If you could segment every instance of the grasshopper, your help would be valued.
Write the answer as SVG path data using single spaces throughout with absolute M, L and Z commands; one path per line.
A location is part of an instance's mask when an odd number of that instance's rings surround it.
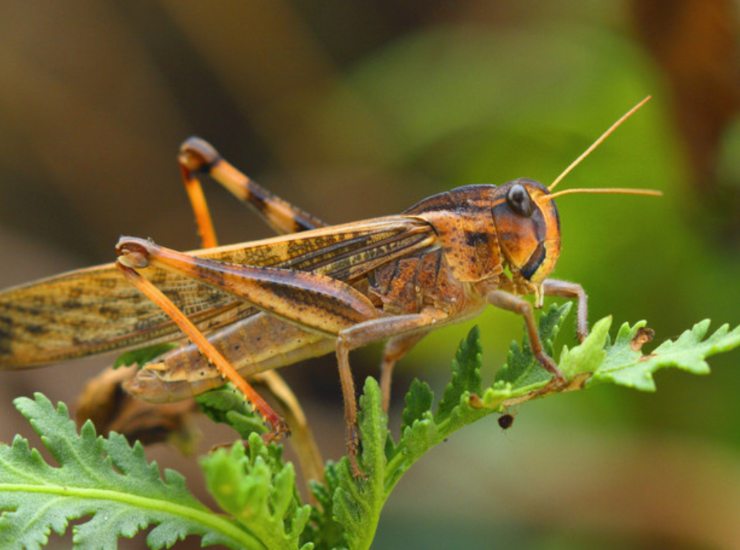
M 534 295 L 534 307 L 541 307 L 546 294 L 577 299 L 577 336 L 582 341 L 588 333 L 586 293 L 580 284 L 548 278 L 560 255 L 560 225 L 554 198 L 571 193 L 610 193 L 660 195 L 657 191 L 633 189 L 571 189 L 553 193 L 555 186 L 614 130 L 648 100 L 649 96 L 621 117 L 549 186 L 523 177 L 500 185 L 467 185 L 423 199 L 400 214 L 331 226 L 267 191 L 222 158 L 212 146 L 195 137 L 182 144 L 178 160 L 204 248 L 182 254 L 145 239 L 123 236 L 116 246 L 117 262 L 63 274 L 0 292 L 0 369 L 16 369 L 58 362 L 66 359 L 162 341 L 190 340 L 143 367 L 127 385 L 127 391 L 148 401 L 163 402 L 191 397 L 231 380 L 264 418 L 276 438 L 288 431 L 283 421 L 244 378 L 306 359 L 335 351 L 343 395 L 348 452 L 355 475 L 362 475 L 357 460 L 356 397 L 349 359 L 350 350 L 385 339 L 380 374 L 384 408 L 388 407 L 393 369 L 398 360 L 431 330 L 478 315 L 488 304 L 522 315 L 533 353 L 552 377 L 548 389 L 560 389 L 566 381 L 552 359 L 545 353 L 536 328 L 532 304 L 522 296 Z M 198 176 L 207 173 L 241 200 L 253 206 L 281 236 L 228 246 L 219 246 Z

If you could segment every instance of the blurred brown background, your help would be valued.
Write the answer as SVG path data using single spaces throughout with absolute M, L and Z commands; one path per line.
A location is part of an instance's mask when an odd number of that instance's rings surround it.
M 662 200 L 627 197 L 567 197 L 560 201 L 564 248 L 556 276 L 581 282 L 591 295 L 591 320 L 613 313 L 616 323 L 647 318 L 660 340 L 674 336 L 704 317 L 735 324 L 740 321 L 740 84 L 738 4 L 729 0 L 538 1 L 492 2 L 481 0 L 403 2 L 289 1 L 28 2 L 4 0 L 0 20 L 0 241 L 3 252 L 0 286 L 5 287 L 80 266 L 109 261 L 119 234 L 150 236 L 171 248 L 196 248 L 197 239 L 174 159 L 180 141 L 195 133 L 213 142 L 224 156 L 271 189 L 327 221 L 340 222 L 398 212 L 420 198 L 464 183 L 499 183 L 522 175 L 548 182 L 631 105 L 650 92 L 655 99 L 568 177 L 563 187 L 622 186 L 662 188 Z M 523 406 L 512 431 L 502 434 L 492 419 L 469 428 L 429 455 L 401 483 L 380 522 L 377 548 L 558 548 L 623 547 L 740 548 L 740 372 L 736 353 L 711 360 L 713 374 L 702 379 L 675 372 L 658 375 L 658 393 L 650 396 L 608 387 Z M 23 374 L 0 372 L 0 441 L 28 431 L 10 405 L 12 398 L 38 390 L 71 404 L 85 380 L 112 360 L 95 358 Z M 283 370 L 305 405 L 327 457 L 342 454 L 341 402 L 333 357 Z M 400 366 L 395 397 L 399 400 L 411 377 L 419 376 L 440 387 L 447 378 L 450 357 L 469 324 L 428 337 Z M 236 242 L 270 235 L 258 219 L 215 186 L 207 190 L 222 243 Z M 488 375 L 503 362 L 508 342 L 521 334 L 521 322 L 509 313 L 489 312 L 480 319 Z M 199 473 L 187 460 L 161 446 L 150 451 L 161 463 L 190 471 L 191 487 L 199 484 Z M 377 347 L 355 354 L 356 377 L 375 373 Z

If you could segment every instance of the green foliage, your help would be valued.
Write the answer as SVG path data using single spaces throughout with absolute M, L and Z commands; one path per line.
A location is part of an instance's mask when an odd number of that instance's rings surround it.
M 389 434 L 385 440 L 381 435 L 387 432 L 387 424 L 380 405 L 380 391 L 374 379 L 367 379 L 361 400 L 362 416 L 360 431 L 363 444 L 363 462 L 368 478 L 356 480 L 350 476 L 346 461 L 340 462 L 338 478 L 331 477 L 323 494 L 334 493 L 333 507 L 325 505 L 326 513 L 332 513 L 344 530 L 347 547 L 361 549 L 370 547 L 374 530 L 384 503 L 403 474 L 428 450 L 462 427 L 491 413 L 503 411 L 507 405 L 537 397 L 537 391 L 545 387 L 550 376 L 535 359 L 526 340 L 521 345 L 512 343 L 506 364 L 499 371 L 492 385 L 481 392 L 481 351 L 478 332 L 475 327 L 460 344 L 452 367 L 453 374 L 436 409 L 432 405 L 434 397 L 428 384 L 414 380 L 406 396 L 400 439 L 396 443 Z M 704 357 L 740 346 L 740 326 L 732 332 L 725 326 L 703 341 L 709 322 L 701 322 L 674 342 L 669 341 L 656 348 L 652 354 L 646 355 L 631 348 L 632 340 L 644 323 L 622 326 L 614 344 L 607 343 L 611 318 L 605 318 L 595 324 L 588 338 L 578 347 L 562 349 L 560 367 L 567 378 L 575 383 L 578 377 L 592 373 L 591 381 L 610 382 L 646 390 L 654 389 L 644 384 L 639 385 L 633 381 L 651 379 L 651 373 L 661 366 L 676 366 L 698 374 L 708 372 Z M 567 303 L 550 308 L 540 319 L 540 333 L 547 352 L 552 353 L 553 343 L 572 305 Z
M 637 351 L 633 350 L 630 344 L 640 329 L 646 325 L 643 320 L 631 327 L 626 323 L 620 327 L 615 343 L 607 347 L 605 360 L 593 369 L 592 383 L 601 382 L 608 382 L 644 391 L 656 391 L 653 373 L 662 368 L 673 367 L 695 374 L 709 374 L 710 370 L 705 358 L 722 352 L 726 352 L 740 345 L 740 326 L 731 331 L 728 324 L 723 325 L 710 336 L 705 339 L 710 323 L 708 319 L 694 325 L 692 329 L 685 331 L 678 339 L 665 341 L 646 356 Z
M 445 389 L 436 413 L 436 422 L 446 419 L 454 409 L 458 406 L 461 396 L 466 392 L 476 393 L 480 391 L 481 380 L 480 375 L 480 370 L 482 363 L 482 351 L 479 339 L 479 329 L 475 326 L 469 333 L 466 339 L 461 342 L 452 363 L 452 379 Z
M 244 440 L 248 440 L 252 433 L 262 434 L 268 431 L 261 416 L 255 412 L 233 385 L 229 383 L 220 388 L 206 392 L 196 397 L 196 401 L 202 411 L 214 422 L 227 424 L 235 430 Z
M 401 433 L 406 427 L 410 427 L 415 421 L 422 418 L 426 412 L 430 410 L 432 405 L 434 396 L 431 387 L 425 382 L 414 378 L 405 397 L 405 405 L 402 415 Z
M 369 548 L 387 495 L 384 483 L 386 462 L 385 446 L 386 440 L 389 436 L 386 416 L 382 409 L 380 392 L 377 382 L 372 377 L 366 380 L 363 394 L 360 398 L 360 409 L 358 425 L 362 442 L 360 461 L 365 477 L 358 479 L 353 478 L 348 458 L 344 458 L 334 467 L 338 485 L 333 494 L 333 517 L 343 528 L 345 542 L 350 549 Z
M 291 527 L 283 533 L 272 534 L 268 542 L 279 536 L 292 537 L 309 511 L 295 504 L 291 465 L 276 466 L 280 456 L 269 461 L 263 457 L 269 452 L 255 444 L 248 462 L 238 451 L 217 453 L 204 462 L 204 472 L 218 502 L 235 517 L 227 518 L 210 511 L 187 490 L 182 475 L 167 469 L 162 478 L 156 463 L 147 463 L 141 444 L 130 446 L 123 436 L 113 433 L 107 438 L 97 436 L 91 423 L 86 423 L 78 434 L 65 405 L 56 407 L 40 393 L 34 399 L 18 398 L 14 404 L 29 421 L 59 466 L 48 465 L 38 450 L 30 448 L 27 440 L 17 435 L 11 446 L 0 445 L 0 548 L 39 548 L 47 544 L 51 531 L 63 535 L 70 520 L 91 518 L 72 527 L 75 548 L 114 548 L 119 537 L 132 537 L 141 530 L 154 525 L 146 539 L 151 548 L 168 548 L 188 535 L 201 535 L 203 546 L 218 545 L 233 548 L 266 548 L 262 531 L 244 525 L 241 505 L 255 507 L 261 525 L 273 525 L 281 513 Z M 232 487 L 240 498 L 226 498 L 221 482 L 228 473 L 240 481 Z M 271 513 L 267 514 L 254 503 L 262 503 L 263 493 L 251 487 L 261 488 L 269 485 Z M 264 479 L 265 468 L 271 472 L 271 477 Z
M 299 538 L 305 527 L 311 512 L 311 506 L 300 504 L 296 491 L 294 465 L 282 461 L 280 448 L 274 445 L 265 445 L 258 434 L 254 433 L 249 437 L 248 451 L 238 442 L 230 450 L 220 449 L 201 460 L 209 490 L 221 508 L 231 514 L 245 531 L 251 532 L 265 548 L 298 548 Z M 301 546 L 305 550 L 313 548 L 312 542 Z
M 335 519 L 334 510 L 334 496 L 339 488 L 339 480 L 337 464 L 330 461 L 326 464 L 324 473 L 325 483 L 320 483 L 315 481 L 311 482 L 311 491 L 318 504 L 312 510 L 311 520 L 304 534 L 305 540 L 313 541 L 317 549 L 347 548 L 344 536 L 344 527 Z
M 114 547 L 118 537 L 129 537 L 153 524 L 146 541 L 153 548 L 168 547 L 188 535 L 201 536 L 203 545 L 218 544 L 234 548 L 338 548 L 365 549 L 371 546 L 383 507 L 400 478 L 424 453 L 466 425 L 509 406 L 553 393 L 548 383 L 550 376 L 533 357 L 527 341 L 512 344 L 506 362 L 489 387 L 483 387 L 480 374 L 482 361 L 478 331 L 474 328 L 460 345 L 453 362 L 452 377 L 436 407 L 432 390 L 426 383 L 415 380 L 406 395 L 401 430 L 397 440 L 390 434 L 377 381 L 368 377 L 360 400 L 359 429 L 362 445 L 358 460 L 365 475 L 354 479 L 347 457 L 326 466 L 324 483 L 313 483 L 314 506 L 303 505 L 298 497 L 293 466 L 283 461 L 280 447 L 265 444 L 254 430 L 252 413 L 229 388 L 202 396 L 200 404 L 213 419 L 230 424 L 248 441 L 247 451 L 239 442 L 229 450 L 221 449 L 201 460 L 207 486 L 225 515 L 209 510 L 188 492 L 180 475 L 167 470 L 162 478 L 156 465 L 145 462 L 141 445 L 129 446 L 121 436 L 98 437 L 89 422 L 78 436 L 63 404 L 55 409 L 44 396 L 17 399 L 16 406 L 32 425 L 60 466 L 51 466 L 20 436 L 9 446 L 0 446 L 0 544 L 38 548 L 47 543 L 50 532 L 64 533 L 70 520 L 91 517 L 73 528 L 76 547 Z M 561 350 L 559 365 L 569 382 L 568 391 L 600 383 L 612 383 L 646 391 L 654 391 L 653 373 L 670 365 L 699 375 L 709 372 L 706 357 L 740 346 L 740 328 L 722 327 L 706 338 L 709 321 L 700 322 L 674 341 L 666 341 L 647 354 L 641 351 L 640 335 L 645 323 L 621 326 L 613 343 L 609 339 L 610 317 L 597 322 L 583 344 Z M 571 305 L 553 306 L 540 318 L 540 335 L 549 353 Z
M 522 345 L 512 341 L 509 351 L 506 364 L 499 369 L 495 377 L 495 382 L 510 384 L 515 387 L 524 388 L 532 388 L 539 387 L 550 378 L 550 374 L 543 369 L 532 353 L 526 333 Z M 558 333 L 562 323 L 572 308 L 572 302 L 567 302 L 558 307 L 550 307 L 539 319 L 539 333 L 546 353 L 552 356 L 554 339 Z

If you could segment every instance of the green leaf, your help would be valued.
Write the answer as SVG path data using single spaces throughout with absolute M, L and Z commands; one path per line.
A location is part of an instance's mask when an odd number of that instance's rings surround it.
M 128 351 L 120 355 L 115 361 L 113 365 L 114 369 L 123 366 L 137 365 L 141 367 L 167 352 L 177 347 L 177 345 L 172 343 L 160 343 L 145 347 Z
M 413 379 L 409 389 L 405 396 L 405 406 L 402 415 L 401 433 L 406 427 L 410 427 L 416 420 L 421 419 L 425 412 L 430 411 L 434 397 L 433 392 L 431 388 L 428 384 L 417 379 Z
M 311 541 L 315 544 L 316 548 L 323 549 L 346 548 L 346 542 L 344 538 L 344 530 L 341 524 L 336 521 L 333 510 L 334 495 L 339 485 L 336 463 L 330 461 L 326 463 L 324 475 L 325 483 L 312 481 L 310 485 L 311 491 L 315 498 L 318 506 L 312 507 L 311 520 L 304 533 L 303 542 Z
M 227 424 L 239 434 L 243 440 L 248 440 L 252 433 L 263 434 L 269 431 L 263 419 L 252 407 L 235 387 L 230 383 L 219 388 L 204 393 L 196 397 L 196 401 L 202 411 L 214 422 Z
M 369 548 L 374 535 L 383 505 L 387 497 L 384 485 L 386 460 L 385 451 L 385 441 L 388 434 L 388 419 L 382 409 L 381 391 L 376 380 L 368 376 L 365 383 L 364 392 L 360 399 L 360 406 L 358 426 L 362 444 L 362 450 L 359 458 L 365 477 L 356 479 L 352 476 L 348 458 L 343 458 L 336 467 L 338 486 L 333 495 L 333 511 L 335 519 L 344 529 L 346 543 L 351 550 Z
M 452 377 L 445 389 L 437 410 L 436 421 L 444 420 L 458 404 L 462 395 L 466 392 L 479 393 L 481 384 L 480 371 L 482 363 L 482 349 L 480 343 L 479 330 L 476 325 L 461 343 L 452 362 Z
M 344 542 L 351 549 L 370 548 L 383 505 L 404 473 L 430 449 L 463 427 L 510 405 L 545 396 L 542 391 L 550 377 L 533 356 L 525 335 L 521 345 L 513 345 L 507 362 L 492 384 L 480 393 L 480 349 L 478 331 L 474 328 L 461 343 L 452 365 L 452 377 L 436 416 L 432 412 L 433 394 L 428 385 L 415 379 L 407 393 L 400 438 L 395 446 L 387 435 L 387 419 L 382 412 L 379 389 L 372 378 L 367 381 L 363 397 L 360 432 L 363 443 L 363 459 L 368 475 L 367 479 L 352 479 L 346 459 L 327 469 L 327 485 L 317 484 L 313 492 L 321 497 L 323 514 L 317 513 L 314 525 L 331 525 L 326 514 L 333 514 L 335 520 L 332 544 L 322 543 L 321 548 L 338 547 Z M 674 365 L 697 373 L 707 372 L 703 357 L 740 346 L 740 327 L 731 333 L 725 326 L 703 341 L 708 326 L 702 322 L 673 342 L 667 342 L 657 348 L 653 354 L 645 356 L 632 348 L 632 340 L 644 323 L 621 327 L 614 344 L 608 343 L 611 317 L 595 322 L 590 334 L 583 343 L 570 349 L 564 346 L 558 367 L 575 383 L 568 389 L 583 389 L 582 381 L 591 376 L 595 380 L 635 385 L 632 377 L 642 380 L 660 366 Z M 540 335 L 546 351 L 552 355 L 553 343 L 571 306 L 552 306 L 540 319 Z M 338 524 L 345 533 L 342 541 L 336 529 Z M 333 503 L 327 504 L 327 496 L 334 493 Z M 386 454 L 381 452 L 385 440 Z
M 460 345 L 452 365 L 452 377 L 434 415 L 434 394 L 426 383 L 414 380 L 406 396 L 400 435 L 396 443 L 390 435 L 377 381 L 369 377 L 361 397 L 358 426 L 362 444 L 358 459 L 366 476 L 354 479 L 347 457 L 325 467 L 325 482 L 311 485 L 317 506 L 302 505 L 297 493 L 293 466 L 283 461 L 280 447 L 265 444 L 251 423 L 261 424 L 241 398 L 228 388 L 202 396 L 201 405 L 213 419 L 230 424 L 249 440 L 247 449 L 241 443 L 215 452 L 201 461 L 208 486 L 225 515 L 214 514 L 188 493 L 180 476 L 168 470 L 162 479 L 155 464 L 147 464 L 140 446 L 130 447 L 121 436 L 98 437 L 89 423 L 78 436 L 63 404 L 55 410 L 44 396 L 17 400 L 16 406 L 30 421 L 60 466 L 51 466 L 19 436 L 10 447 L 0 446 L 0 546 L 37 548 L 47 543 L 50 532 L 64 533 L 70 520 L 86 519 L 73 528 L 76 547 L 115 547 L 118 537 L 130 537 L 142 529 L 154 525 L 146 540 L 152 548 L 166 548 L 188 535 L 202 536 L 202 545 L 220 545 L 235 548 L 371 548 L 382 508 L 404 473 L 431 448 L 472 422 L 511 406 L 556 392 L 547 383 L 549 376 L 534 358 L 525 335 L 521 344 L 512 345 L 507 362 L 489 387 L 484 386 L 480 378 L 481 354 L 478 330 L 473 328 Z M 641 352 L 644 322 L 621 326 L 613 343 L 609 339 L 610 317 L 597 321 L 583 344 L 563 348 L 558 366 L 570 380 L 569 390 L 583 389 L 593 383 L 609 382 L 644 390 L 654 390 L 653 372 L 669 365 L 698 374 L 708 373 L 707 357 L 740 346 L 740 327 L 732 331 L 725 325 L 707 338 L 708 321 L 701 322 L 675 340 L 665 342 L 646 355 Z M 539 319 L 540 336 L 549 355 L 570 305 L 550 307 Z
M 132 537 L 141 529 L 154 525 L 147 538 L 150 548 L 166 548 L 188 535 L 201 535 L 203 545 L 220 545 L 235 548 L 262 548 L 260 541 L 234 523 L 213 513 L 191 495 L 179 474 L 167 469 L 162 479 L 156 463 L 147 463 L 141 445 L 129 446 L 123 436 L 113 433 L 107 439 L 97 436 L 91 423 L 86 423 L 78 434 L 65 406 L 61 404 L 56 407 L 41 394 L 35 394 L 35 399 L 19 398 L 15 400 L 16 407 L 29 421 L 59 466 L 50 466 L 37 450 L 30 448 L 27 440 L 17 435 L 11 446 L 0 445 L 0 548 L 39 548 L 46 544 L 52 531 L 61 535 L 66 531 L 70 520 L 90 517 L 73 528 L 73 541 L 76 548 L 115 548 L 119 537 Z
M 600 320 L 595 324 L 587 337 L 581 345 L 575 347 L 571 350 L 564 346 L 563 350 L 560 356 L 559 368 L 567 379 L 571 379 L 580 374 L 585 373 L 591 373 L 596 371 L 605 359 L 606 355 L 605 347 L 609 334 L 608 332 L 612 321 L 611 316 Z
M 723 325 L 710 336 L 705 339 L 710 323 L 708 319 L 695 324 L 692 329 L 686 331 L 677 339 L 664 342 L 647 355 L 632 349 L 632 341 L 645 323 L 641 322 L 631 327 L 625 324 L 620 327 L 615 343 L 608 348 L 605 360 L 595 371 L 593 380 L 599 382 L 610 382 L 644 391 L 655 391 L 654 373 L 659 369 L 672 366 L 696 374 L 708 374 L 710 370 L 705 358 L 712 355 L 730 350 L 740 345 L 740 326 L 731 331 L 728 324 Z
M 514 387 L 534 389 L 543 385 L 553 376 L 544 369 L 531 351 L 528 339 L 525 331 L 522 343 L 512 342 L 505 365 L 500 368 L 496 374 L 495 381 L 508 384 Z M 539 323 L 539 333 L 545 352 L 552 357 L 554 341 L 559 332 L 563 322 L 572 308 L 572 302 L 566 302 L 559 306 L 552 304 L 540 318 Z
M 249 438 L 248 454 L 241 442 L 235 443 L 230 450 L 220 449 L 201 460 L 208 488 L 220 506 L 234 517 L 244 529 L 253 534 L 267 548 L 298 548 L 300 537 L 309 519 L 311 506 L 301 505 L 296 493 L 295 474 L 292 464 L 282 462 L 280 448 L 274 445 L 266 446 L 260 436 L 253 433 Z

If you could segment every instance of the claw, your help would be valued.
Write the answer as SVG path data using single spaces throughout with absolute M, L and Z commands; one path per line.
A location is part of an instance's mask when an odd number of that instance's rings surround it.
M 537 359 L 540 363 L 548 372 L 552 373 L 553 377 L 545 388 L 548 391 L 557 391 L 567 386 L 568 382 L 566 378 L 553 360 L 553 359 L 543 352 L 541 352 L 535 355 Z
M 347 438 L 348 456 L 353 478 L 358 479 L 366 479 L 367 475 L 361 469 L 357 458 L 359 447 L 359 437 L 356 425 L 352 425 L 348 430 Z

